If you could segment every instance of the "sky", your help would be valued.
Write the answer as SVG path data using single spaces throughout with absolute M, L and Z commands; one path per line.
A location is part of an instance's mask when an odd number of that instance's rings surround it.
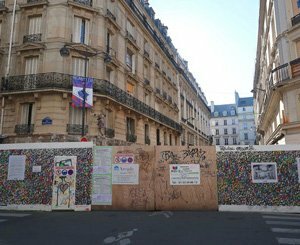
M 259 0 L 172 0 L 149 0 L 150 5 L 156 13 L 155 17 L 160 19 L 164 25 L 168 26 L 168 34 L 181 57 L 188 61 L 189 70 L 193 74 L 206 97 L 209 105 L 211 101 L 214 101 L 215 105 L 235 103 L 234 91 L 238 91 L 240 97 L 250 97 L 254 94 L 250 92 L 253 86 L 254 68 L 255 64 L 258 26 L 258 22 Z

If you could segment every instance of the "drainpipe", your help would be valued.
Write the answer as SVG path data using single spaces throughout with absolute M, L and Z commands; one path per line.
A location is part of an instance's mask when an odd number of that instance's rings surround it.
M 7 65 L 6 69 L 4 82 L 7 82 L 7 79 L 9 75 L 10 69 L 11 57 L 12 47 L 13 37 L 15 22 L 15 16 L 17 0 L 14 0 L 13 11 L 11 26 L 10 39 L 9 44 L 8 57 L 7 61 Z M 6 97 L 2 96 L 1 111 L 0 131 L 0 135 L 2 135 L 3 131 L 4 109 L 5 102 L 5 98 Z

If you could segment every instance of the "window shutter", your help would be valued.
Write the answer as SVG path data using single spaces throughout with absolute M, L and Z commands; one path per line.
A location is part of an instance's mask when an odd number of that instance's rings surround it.
M 82 19 L 78 17 L 74 17 L 73 28 L 73 42 L 78 43 L 80 43 L 80 37 L 81 29 L 81 25 Z

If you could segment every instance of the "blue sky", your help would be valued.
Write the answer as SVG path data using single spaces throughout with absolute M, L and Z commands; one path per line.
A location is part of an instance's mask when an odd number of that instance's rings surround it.
M 234 93 L 235 89 L 239 93 L 240 97 L 248 97 L 253 96 L 251 92 L 253 81 L 257 39 L 259 0 L 212 0 L 149 0 L 150 5 L 156 13 L 156 18 L 160 18 L 163 24 L 168 25 L 168 33 L 181 56 L 188 61 L 190 70 L 204 92 L 209 103 L 213 101 L 218 104 L 234 103 Z

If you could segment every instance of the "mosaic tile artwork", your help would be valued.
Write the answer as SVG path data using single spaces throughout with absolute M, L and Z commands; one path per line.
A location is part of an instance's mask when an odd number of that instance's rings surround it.
M 53 169 L 53 164 L 55 156 L 77 156 L 76 190 L 75 205 L 82 205 L 91 204 L 91 190 L 92 182 L 91 184 L 92 166 L 92 148 L 73 148 L 71 149 L 46 149 L 12 150 L 0 150 L 0 205 L 14 204 L 21 205 L 40 204 L 51 205 L 52 195 Z M 25 178 L 23 181 L 7 180 L 8 166 L 8 160 L 10 155 L 26 155 L 26 161 Z M 41 166 L 41 172 L 32 172 L 32 166 Z
M 247 205 L 251 206 L 255 205 L 266 206 L 300 206 L 300 185 L 298 181 L 297 159 L 300 155 L 300 151 L 229 151 L 217 151 L 218 183 L 218 199 L 219 205 Z M 278 183 L 253 183 L 251 173 L 251 162 L 258 163 L 275 162 L 277 165 Z

